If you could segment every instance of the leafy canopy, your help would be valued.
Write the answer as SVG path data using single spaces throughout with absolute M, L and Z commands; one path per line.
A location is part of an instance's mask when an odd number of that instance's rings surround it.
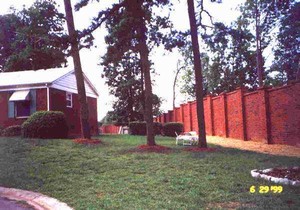
M 63 26 L 65 16 L 57 11 L 55 1 L 44 0 L 42 1 L 37 1 L 30 7 L 28 9 L 24 8 L 20 11 L 13 9 L 10 14 L 2 15 L 0 17 L 0 71 L 18 71 L 36 69 L 60 67 L 64 64 L 66 64 L 66 52 L 68 45 Z

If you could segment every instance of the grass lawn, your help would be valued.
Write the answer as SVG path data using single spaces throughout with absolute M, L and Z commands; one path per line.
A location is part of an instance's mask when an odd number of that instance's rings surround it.
M 129 152 L 132 148 L 145 143 L 145 137 L 135 136 L 100 136 L 104 144 L 96 146 L 88 146 L 78 145 L 69 140 L 30 140 L 18 138 L 0 137 L 0 186 L 17 188 L 35 191 L 54 197 L 66 203 L 76 209 L 221 209 L 234 209 L 238 208 L 245 209 L 279 209 L 296 208 L 300 206 L 300 187 L 283 186 L 283 192 L 279 194 L 269 193 L 261 194 L 257 193 L 251 194 L 249 190 L 251 186 L 272 186 L 277 185 L 261 180 L 256 180 L 251 177 L 250 170 L 282 166 L 297 166 L 300 162 L 300 158 L 268 155 L 210 145 L 217 148 L 217 152 L 190 152 L 184 151 L 182 146 L 176 146 L 174 138 L 158 137 L 156 143 L 173 148 L 168 154 L 154 153 L 143 153 Z

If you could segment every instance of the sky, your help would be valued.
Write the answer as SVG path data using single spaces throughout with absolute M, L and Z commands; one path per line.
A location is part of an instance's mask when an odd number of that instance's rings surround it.
M 99 65 L 101 56 L 105 55 L 106 45 L 103 39 L 107 33 L 103 26 L 94 32 L 95 42 L 94 40 L 95 46 L 90 49 L 82 49 L 80 52 L 81 61 L 83 70 L 88 77 L 97 89 L 99 94 L 98 103 L 98 122 L 106 115 L 107 111 L 111 111 L 114 97 L 109 94 L 109 89 L 105 82 L 105 78 L 101 77 L 103 67 Z M 151 76 L 155 81 L 153 88 L 153 92 L 163 99 L 163 102 L 161 108 L 164 112 L 172 109 L 173 84 L 177 62 L 180 57 L 178 51 L 174 50 L 172 53 L 164 51 L 163 47 L 159 47 L 151 52 L 150 59 L 153 61 L 156 74 Z M 238 16 L 237 6 L 245 0 L 234 1 L 230 0 L 223 0 L 223 4 L 211 3 L 210 0 L 204 0 L 204 5 L 213 17 L 215 22 L 220 21 L 224 22 L 228 24 Z M 109 7 L 114 2 L 119 2 L 114 0 L 108 1 L 100 1 L 100 4 L 96 1 L 77 12 L 73 11 L 75 26 L 76 30 L 81 30 L 88 27 L 91 22 L 92 18 L 96 16 L 98 11 Z M 185 30 L 189 28 L 189 22 L 187 10 L 187 5 L 185 0 L 173 0 L 174 7 L 174 11 L 170 14 L 170 18 L 173 23 L 175 28 L 179 30 Z M 12 6 L 18 10 L 22 9 L 23 6 L 28 7 L 32 5 L 35 0 L 0 0 L 0 14 L 4 14 L 9 13 L 9 8 Z M 178 86 L 177 88 L 176 105 L 178 106 L 185 101 L 185 97 L 179 93 Z M 63 0 L 56 0 L 56 2 L 59 6 L 58 10 L 64 14 L 64 7 Z M 72 58 L 68 58 L 68 66 L 73 66 Z M 79 1 L 77 0 L 71 0 L 72 4 L 73 5 Z

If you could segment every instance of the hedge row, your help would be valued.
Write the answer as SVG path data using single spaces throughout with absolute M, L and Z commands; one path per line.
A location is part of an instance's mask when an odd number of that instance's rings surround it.
M 142 122 L 136 121 L 132 122 L 129 123 L 130 134 L 133 135 L 146 135 L 146 122 L 144 121 Z M 154 131 L 155 135 L 160 135 L 161 133 L 162 128 L 162 124 L 157 122 L 154 122 Z
M 175 137 L 177 132 L 178 135 L 183 132 L 183 125 L 182 123 L 174 122 L 168 122 L 163 125 L 163 134 L 166 136 L 168 136 Z
M 183 131 L 183 124 L 181 123 L 173 122 L 165 123 L 163 126 L 161 123 L 157 122 L 153 122 L 154 126 L 154 131 L 155 135 L 162 135 L 160 134 L 167 136 L 175 136 Z M 130 134 L 133 135 L 146 135 L 146 122 L 143 122 L 135 121 L 129 123 Z

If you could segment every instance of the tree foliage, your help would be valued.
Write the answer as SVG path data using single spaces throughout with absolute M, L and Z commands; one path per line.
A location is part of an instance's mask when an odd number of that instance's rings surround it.
M 113 110 L 111 114 L 115 120 L 116 124 L 126 125 L 132 121 L 143 121 L 144 119 L 143 115 L 144 105 L 144 90 L 143 86 L 144 82 L 141 74 L 141 70 L 140 61 L 137 53 L 133 53 L 132 51 L 128 51 L 123 55 L 121 60 L 117 62 L 107 62 L 107 54 L 103 58 L 104 73 L 103 76 L 107 79 L 106 82 L 110 89 L 110 93 L 116 97 L 116 100 L 113 105 Z M 159 115 L 160 109 L 161 99 L 157 95 L 153 94 L 153 115 Z
M 263 74 L 265 80 L 265 84 L 272 85 L 279 85 L 296 79 L 299 67 L 299 9 L 294 1 L 289 1 L 279 2 L 268 0 L 252 1 L 248 0 L 241 6 L 241 15 L 229 25 L 219 22 L 214 23 L 212 29 L 202 31 L 202 38 L 207 47 L 207 54 L 201 54 L 203 71 L 203 89 L 206 94 L 218 94 L 227 91 L 231 91 L 239 87 L 245 86 L 252 91 L 259 87 L 257 59 L 257 54 L 259 51 L 271 53 L 271 46 L 273 46 L 275 58 L 272 63 L 271 67 L 265 66 L 266 71 Z M 190 44 L 186 44 L 185 48 L 182 49 L 182 54 L 185 71 L 185 73 L 182 77 L 183 84 L 180 92 L 185 93 L 194 98 L 195 94 L 195 90 L 194 75 L 192 69 L 192 64 Z M 258 30 L 259 36 L 260 50 L 257 51 L 257 35 L 256 30 Z M 254 24 L 258 21 L 259 28 Z M 266 58 L 262 57 L 263 64 Z M 279 29 L 278 35 L 275 33 Z
M 66 50 L 68 46 L 63 26 L 64 20 L 64 15 L 58 12 L 56 8 L 56 4 L 53 0 L 47 1 L 37 1 L 30 7 L 28 9 L 24 8 L 19 12 L 12 8 L 12 13 L 0 16 L 0 69 L 3 71 L 20 71 L 24 70 L 60 67 L 64 64 L 66 64 Z
M 256 54 L 256 73 L 258 77 L 258 84 L 260 87 L 263 86 L 266 76 L 264 64 L 265 63 L 265 59 L 263 55 L 264 50 L 269 46 L 272 40 L 272 35 L 273 35 L 272 31 L 278 26 L 279 21 L 284 13 L 289 7 L 291 1 L 285 1 L 263 0 L 246 0 L 245 4 L 241 6 L 240 11 L 241 9 L 242 15 L 241 13 L 240 19 L 248 25 L 248 30 L 253 29 L 255 38 Z
M 273 82 L 281 84 L 300 79 L 300 11 L 300 3 L 298 2 L 291 5 L 290 9 L 285 12 L 284 15 L 280 21 L 280 25 L 279 32 L 277 36 L 278 43 L 275 47 L 275 59 L 271 67 L 270 72 L 278 72 Z
M 202 37 L 207 47 L 207 52 L 201 54 L 203 73 L 203 89 L 205 94 L 219 94 L 225 91 L 231 91 L 239 87 L 244 86 L 251 88 L 257 87 L 257 76 L 254 71 L 256 63 L 255 60 L 255 52 L 252 47 L 252 42 L 254 39 L 253 35 L 247 30 L 243 26 L 241 22 L 237 21 L 230 26 L 227 26 L 220 22 L 215 23 L 211 33 L 202 34 Z M 192 67 L 191 47 L 189 43 L 186 47 L 181 50 L 184 62 L 183 67 L 184 65 L 185 72 L 182 77 L 183 83 L 181 90 L 182 93 L 186 93 L 194 98 L 195 94 L 195 78 Z

